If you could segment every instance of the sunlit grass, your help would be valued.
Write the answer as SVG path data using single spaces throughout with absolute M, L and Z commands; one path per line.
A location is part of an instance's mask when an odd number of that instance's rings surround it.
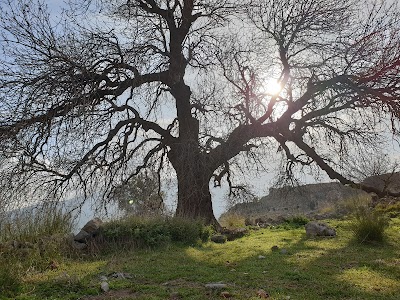
M 27 272 L 23 279 L 22 292 L 16 298 L 2 298 L 7 300 L 72 299 L 90 300 L 87 295 L 102 295 L 100 288 L 100 276 L 118 272 L 125 272 L 132 275 L 132 279 L 109 279 L 111 291 L 105 299 L 149 299 L 162 300 L 169 299 L 172 293 L 178 293 L 182 299 L 202 300 L 207 299 L 221 299 L 220 291 L 213 291 L 204 287 L 207 282 L 222 282 L 228 284 L 226 289 L 237 300 L 251 300 L 260 299 L 257 295 L 257 290 L 262 289 L 269 293 L 271 300 L 296 299 L 313 300 L 326 299 L 395 300 L 400 292 L 400 242 L 399 231 L 400 220 L 396 219 L 391 222 L 387 243 L 382 246 L 371 246 L 359 245 L 353 242 L 348 221 L 329 221 L 330 225 L 336 228 L 339 237 L 324 239 L 307 239 L 303 228 L 287 230 L 280 228 L 254 230 L 249 236 L 224 244 L 206 243 L 200 246 L 186 246 L 173 244 L 157 249 L 149 249 L 109 252 L 98 257 L 71 258 L 60 261 L 58 269 L 33 272 Z M 271 250 L 272 245 L 288 251 L 284 254 Z
M 361 291 L 365 291 L 369 292 L 373 291 L 382 292 L 387 292 L 391 293 L 399 290 L 399 281 L 384 275 L 368 267 L 360 267 L 358 268 L 352 268 L 344 271 L 342 274 L 338 275 L 338 279 L 343 281 L 348 284 L 352 285 Z

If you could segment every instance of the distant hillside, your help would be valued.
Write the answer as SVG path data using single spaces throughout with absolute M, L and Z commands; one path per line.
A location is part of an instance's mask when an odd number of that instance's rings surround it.
M 364 191 L 346 186 L 336 182 L 311 184 L 295 187 L 270 188 L 268 195 L 263 197 L 257 202 L 243 203 L 237 204 L 230 208 L 227 213 L 236 213 L 253 219 L 261 217 L 266 218 L 273 218 L 277 216 L 283 216 L 300 214 L 309 215 L 314 215 L 333 207 L 341 201 L 361 196 L 364 197 L 370 197 L 370 195 Z M 392 173 L 376 176 L 371 176 L 363 181 L 364 185 L 373 187 L 383 191 L 388 191 L 396 193 L 400 192 L 400 173 Z
M 268 195 L 261 198 L 258 202 L 244 203 L 237 204 L 227 211 L 230 213 L 236 213 L 253 218 L 268 216 L 302 214 L 316 213 L 328 207 L 332 207 L 336 203 L 341 200 L 359 196 L 368 196 L 368 194 L 360 190 L 354 189 L 335 182 L 328 183 L 312 184 L 295 187 L 271 188 Z

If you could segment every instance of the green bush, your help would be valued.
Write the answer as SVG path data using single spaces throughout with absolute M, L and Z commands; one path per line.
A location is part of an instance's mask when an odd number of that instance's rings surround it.
M 188 245 L 192 245 L 202 241 L 207 241 L 211 234 L 210 228 L 203 225 L 200 221 L 196 221 L 176 218 L 143 218 L 130 216 L 122 219 L 109 222 L 104 225 L 101 230 L 100 244 L 102 243 L 110 245 L 114 244 L 138 247 L 154 247 L 163 246 L 171 242 L 176 242 Z
M 389 225 L 388 219 L 385 214 L 372 208 L 363 206 L 355 207 L 353 212 L 354 218 L 351 227 L 353 231 L 354 235 L 356 241 L 360 243 L 372 242 L 383 243 L 385 236 L 385 231 Z
M 310 221 L 307 217 L 299 215 L 300 216 L 293 216 L 285 219 L 283 224 L 282 224 L 276 227 L 278 228 L 289 229 L 294 229 L 303 227 Z

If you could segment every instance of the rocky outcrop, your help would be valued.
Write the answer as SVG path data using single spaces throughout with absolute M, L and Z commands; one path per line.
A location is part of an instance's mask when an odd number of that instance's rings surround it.
M 268 195 L 256 202 L 246 203 L 241 203 L 234 206 L 227 213 L 235 213 L 249 218 L 259 225 L 264 223 L 273 224 L 275 219 L 283 216 L 300 215 L 308 215 L 317 214 L 329 207 L 333 207 L 340 201 L 347 199 L 358 197 L 370 197 L 369 194 L 361 190 L 352 188 L 335 182 L 329 183 L 312 184 L 294 187 L 271 188 Z
M 379 191 L 384 193 L 387 192 L 395 194 L 399 194 L 400 192 L 400 173 L 396 172 L 397 173 L 390 173 L 379 175 L 368 177 L 361 183 L 367 187 L 371 187 L 376 189 Z

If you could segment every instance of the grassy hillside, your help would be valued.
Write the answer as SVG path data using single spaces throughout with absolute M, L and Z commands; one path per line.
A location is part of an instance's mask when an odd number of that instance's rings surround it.
M 260 289 L 269 295 L 268 299 L 357 299 L 392 300 L 399 299 L 400 291 L 400 219 L 391 219 L 387 241 L 382 245 L 361 245 L 354 242 L 348 221 L 329 221 L 337 229 L 338 237 L 329 239 L 307 239 L 303 228 L 294 229 L 276 228 L 260 229 L 243 238 L 223 244 L 207 243 L 196 246 L 185 246 L 172 243 L 156 249 L 115 249 L 104 254 L 72 256 L 68 258 L 64 256 L 56 257 L 49 266 L 41 270 L 33 268 L 25 271 L 16 293 L 13 297 L 0 296 L 0 299 L 36 300 L 49 299 L 80 299 L 84 300 L 107 299 L 219 299 L 227 298 L 236 299 L 261 299 L 264 295 Z M 206 288 L 204 284 L 219 282 L 227 284 L 226 288 L 218 290 Z M 100 290 L 101 276 L 106 276 L 111 290 L 105 293 Z M 281 249 L 285 249 L 287 253 L 271 250 L 271 246 L 277 246 Z

